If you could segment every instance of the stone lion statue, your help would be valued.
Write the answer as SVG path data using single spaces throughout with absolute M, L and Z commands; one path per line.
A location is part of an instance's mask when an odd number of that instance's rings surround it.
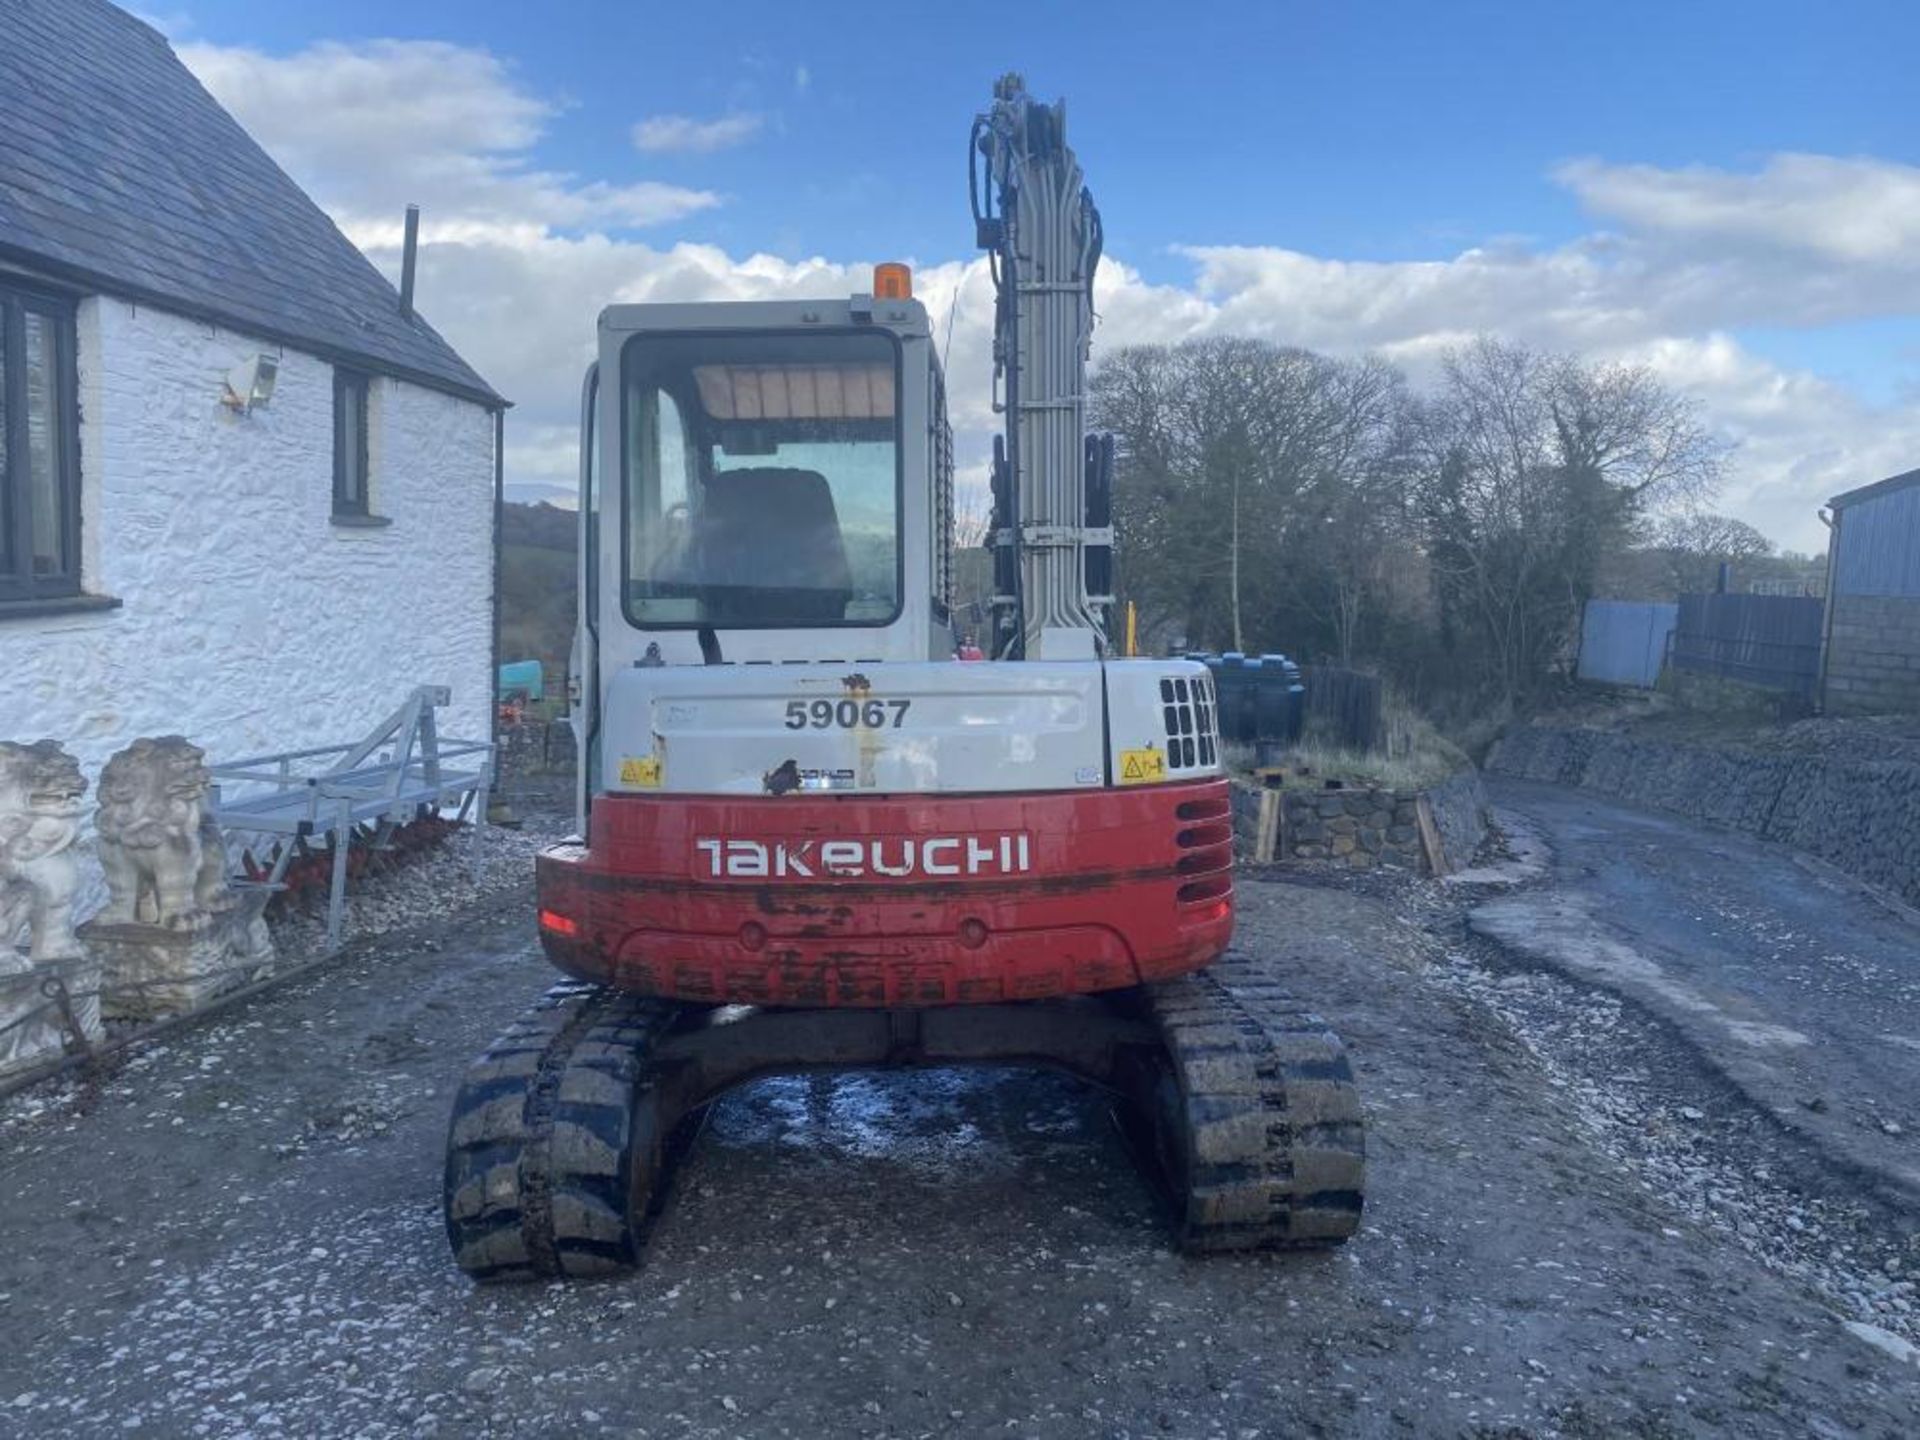
M 54 740 L 42 740 L 33 744 L 0 741 L 0 969 L 6 969 L 23 931 L 30 931 L 30 957 L 35 961 L 70 958 L 80 953 L 72 928 L 72 909 L 77 873 L 71 851 L 79 829 L 86 783 L 75 760 Z
M 96 920 L 104 924 L 148 923 L 175 928 L 187 927 L 209 912 L 230 909 L 235 901 L 226 879 L 226 856 L 220 831 L 204 806 L 211 782 L 201 749 L 180 736 L 139 739 L 109 760 L 101 775 L 96 820 L 97 848 L 109 891 L 108 904 Z

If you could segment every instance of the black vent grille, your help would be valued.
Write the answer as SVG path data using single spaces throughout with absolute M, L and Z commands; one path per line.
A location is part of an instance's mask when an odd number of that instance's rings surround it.
M 1163 723 L 1167 746 L 1167 764 L 1170 771 L 1212 769 L 1218 762 L 1216 714 L 1211 677 L 1201 676 L 1163 677 L 1160 681 Z

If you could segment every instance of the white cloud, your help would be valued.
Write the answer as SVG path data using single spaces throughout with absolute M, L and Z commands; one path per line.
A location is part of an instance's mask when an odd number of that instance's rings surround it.
M 1669 170 L 1647 165 L 1610 165 L 1588 158 L 1560 166 L 1554 174 L 1595 214 L 1623 222 L 1637 230 L 1765 244 L 1845 263 L 1890 263 L 1911 269 L 1920 253 L 1920 168 L 1876 159 L 1787 153 L 1774 156 L 1755 174 L 1740 174 L 1698 165 Z
M 1736 443 L 1734 464 L 1716 508 L 1743 518 L 1792 549 L 1824 551 L 1825 536 L 1816 509 L 1837 493 L 1913 468 L 1920 460 L 1920 416 L 1912 405 L 1873 406 L 1845 388 L 1808 373 L 1784 370 L 1755 356 L 1726 335 L 1716 334 L 1698 338 L 1663 338 L 1637 348 L 1626 357 L 1649 365 L 1673 386 L 1698 396 L 1712 420 Z
M 1111 257 L 1099 275 L 1096 353 L 1121 344 L 1238 332 L 1339 353 L 1376 352 L 1397 360 L 1420 382 L 1444 347 L 1484 331 L 1606 359 L 1644 361 L 1703 402 L 1711 422 L 1737 444 L 1722 506 L 1797 549 L 1824 543 L 1814 510 L 1833 493 L 1920 464 L 1920 407 L 1876 406 L 1840 384 L 1768 362 L 1738 342 L 1742 327 L 1809 327 L 1920 308 L 1920 221 L 1912 210 L 1920 171 L 1879 161 L 1780 155 L 1751 174 L 1573 162 L 1554 176 L 1616 229 L 1552 247 L 1489 243 L 1443 259 L 1362 263 L 1272 247 L 1191 245 L 1180 252 L 1194 267 L 1187 282 L 1153 284 Z M 819 298 L 867 288 L 870 268 L 859 255 L 791 260 L 685 243 L 647 244 L 624 231 L 635 224 L 671 222 L 719 202 L 711 193 L 648 182 L 587 180 L 537 169 L 529 157 L 556 107 L 518 84 L 507 66 L 487 52 L 425 42 L 323 45 L 283 58 L 198 44 L 182 51 L 214 91 L 390 274 L 397 272 L 401 207 L 412 198 L 427 205 L 419 291 L 424 312 L 517 407 L 509 419 L 508 477 L 523 485 L 573 486 L 579 376 L 591 357 L 596 313 L 611 301 Z M 992 298 L 983 260 L 918 265 L 915 283 L 944 349 L 952 315 L 948 376 L 964 472 L 979 477 L 995 420 L 988 407 Z
M 1399 362 L 1417 383 L 1431 376 L 1440 352 L 1484 331 L 1605 361 L 1649 364 L 1677 389 L 1699 398 L 1708 421 L 1734 446 L 1720 506 L 1794 549 L 1820 550 L 1825 544 L 1816 509 L 1835 493 L 1920 464 L 1920 410 L 1910 404 L 1876 405 L 1829 379 L 1775 365 L 1742 346 L 1729 330 L 1740 323 L 1793 323 L 1815 295 L 1845 286 L 1872 295 L 1877 287 L 1847 266 L 1783 276 L 1724 245 L 1716 266 L 1652 256 L 1635 244 L 1599 238 L 1550 251 L 1472 250 L 1439 262 L 1355 263 L 1257 247 L 1194 247 L 1184 252 L 1197 264 L 1194 287 L 1146 287 L 1131 277 L 1103 292 L 1104 342 L 1223 333 L 1246 334 L 1346 355 L 1370 350 Z M 1878 307 L 1859 302 L 1849 314 L 1893 311 L 1892 292 L 1880 290 Z M 1771 312 L 1762 299 L 1771 284 L 1775 303 Z
M 406 203 L 422 204 L 424 238 L 497 236 L 507 241 L 539 235 L 550 227 L 638 227 L 671 222 L 721 203 L 712 192 L 642 180 L 615 183 L 533 168 L 527 159 L 558 106 L 518 86 L 508 66 L 486 51 L 439 42 L 379 40 L 353 46 L 325 42 L 285 57 L 202 43 L 178 47 L 181 57 L 212 92 L 331 213 L 352 238 L 366 246 L 397 233 Z
M 709 153 L 737 146 L 751 139 L 762 127 L 763 117 L 757 113 L 739 112 L 704 121 L 681 115 L 666 114 L 644 118 L 633 127 L 631 138 L 635 148 L 646 153 Z

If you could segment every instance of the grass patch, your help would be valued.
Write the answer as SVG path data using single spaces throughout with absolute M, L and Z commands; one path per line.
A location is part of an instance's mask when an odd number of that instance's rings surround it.
M 1467 754 L 1443 736 L 1403 698 L 1389 691 L 1382 701 L 1383 746 L 1377 751 L 1356 750 L 1310 728 L 1300 742 L 1284 751 L 1276 762 L 1282 769 L 1280 789 L 1321 789 L 1330 778 L 1349 786 L 1412 790 L 1430 789 L 1471 764 Z M 1250 745 L 1228 744 L 1222 747 L 1224 758 L 1231 772 L 1250 776 L 1255 768 L 1255 751 Z

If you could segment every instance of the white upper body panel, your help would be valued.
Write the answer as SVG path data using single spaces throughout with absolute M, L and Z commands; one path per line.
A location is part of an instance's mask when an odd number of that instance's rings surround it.
M 611 676 L 603 732 L 606 790 L 756 795 L 801 790 L 900 793 L 1098 788 L 1107 781 L 1102 744 L 1102 673 L 1099 664 L 1048 666 L 949 661 L 852 666 L 811 664 L 629 667 Z
M 885 794 L 1054 791 L 1189 780 L 1220 773 L 1204 668 L 1186 661 L 1056 662 L 947 662 L 817 665 L 630 666 L 610 676 L 601 730 L 606 792 L 762 795 L 809 791 Z M 1191 698 L 1169 705 L 1162 701 L 1161 682 L 1184 684 Z

